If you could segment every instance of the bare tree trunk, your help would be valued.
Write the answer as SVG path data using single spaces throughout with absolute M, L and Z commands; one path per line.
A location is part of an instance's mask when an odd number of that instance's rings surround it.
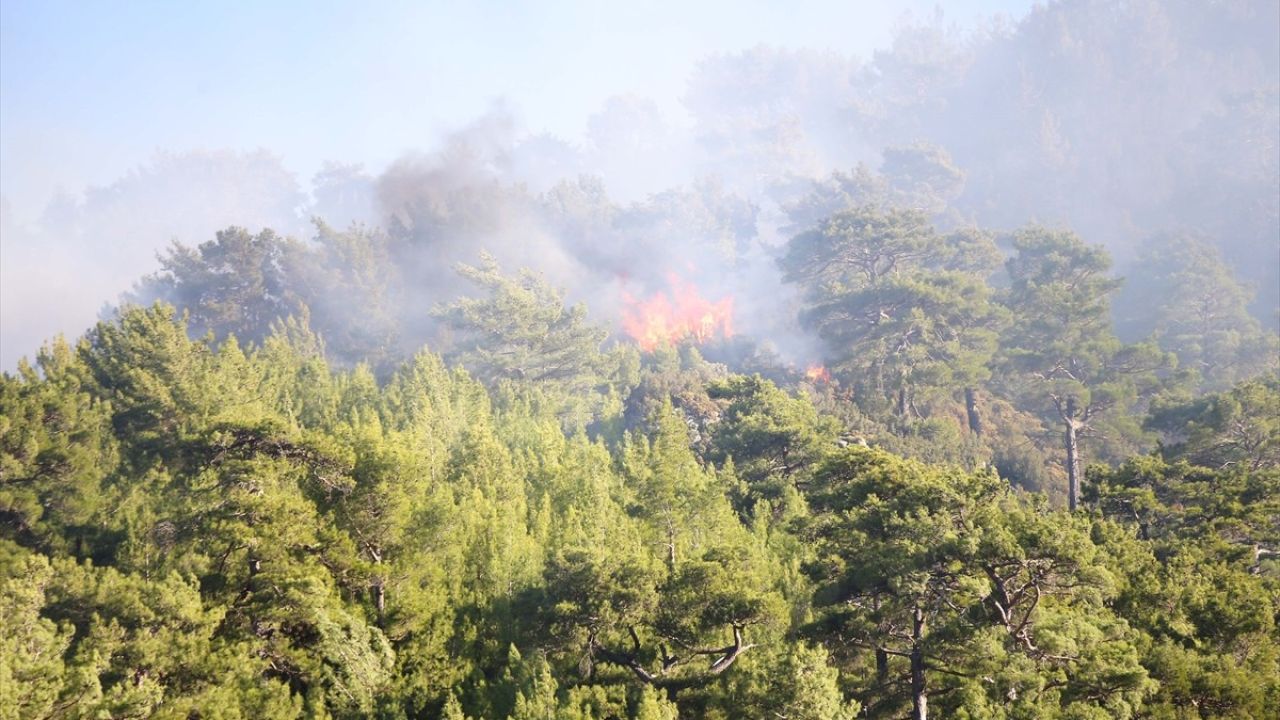
M 965 389 L 965 399 L 969 430 L 976 435 L 981 436 L 983 432 L 982 420 L 978 403 L 978 389 L 970 387 Z
M 1078 424 L 1075 418 L 1076 412 L 1076 403 L 1074 398 L 1069 398 L 1066 403 L 1064 440 L 1066 453 L 1066 467 L 1068 478 L 1068 494 L 1069 510 L 1075 511 L 1079 503 L 1080 479 L 1080 462 L 1077 433 Z
M 907 389 L 905 385 L 900 387 L 898 394 L 897 403 L 898 415 L 903 418 L 907 417 L 910 407 L 909 397 Z
M 923 639 L 926 629 L 923 609 L 918 607 L 914 611 L 912 640 L 913 641 L 910 659 L 911 669 L 911 681 L 913 704 L 912 720 L 927 720 L 927 698 L 923 649 Z
M 385 582 L 382 578 L 378 578 L 372 586 L 374 604 L 376 611 L 378 628 L 385 628 Z

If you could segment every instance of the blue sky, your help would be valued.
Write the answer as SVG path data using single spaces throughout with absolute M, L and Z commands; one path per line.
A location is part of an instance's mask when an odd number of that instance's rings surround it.
M 576 139 L 588 118 L 611 95 L 633 93 L 651 98 L 678 124 L 685 79 L 696 61 L 710 53 L 742 50 L 758 44 L 824 49 L 865 56 L 888 43 L 904 13 L 931 14 L 936 5 L 912 0 L 891 3 L 730 1 L 618 3 L 545 0 L 538 2 L 184 2 L 82 3 L 0 1 L 0 191 L 18 216 L 37 211 L 56 186 L 75 192 L 89 184 L 107 184 L 161 150 L 269 148 L 305 179 L 325 160 L 363 162 L 374 171 L 407 149 L 429 148 L 440 135 L 503 101 L 527 128 Z M 966 25 L 997 12 L 1018 19 L 1032 4 L 1024 0 L 962 0 L 944 4 L 945 18 Z

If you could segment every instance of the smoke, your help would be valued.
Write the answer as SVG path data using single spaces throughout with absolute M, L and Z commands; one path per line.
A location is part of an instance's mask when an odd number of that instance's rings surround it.
M 43 212 L 19 216 L 7 202 L 0 204 L 0 320 L 3 330 L 0 365 L 8 369 L 56 331 L 78 334 L 111 301 L 156 267 L 155 254 L 172 240 L 197 245 L 225 226 L 266 227 L 310 241 L 312 216 L 337 229 L 363 226 L 393 271 L 394 317 L 403 351 L 436 339 L 431 308 L 472 291 L 453 270 L 488 251 L 509 271 L 530 267 L 589 307 L 596 321 L 618 329 L 626 297 L 669 291 L 672 272 L 711 301 L 733 296 L 736 330 L 769 342 L 799 362 L 812 357 L 811 339 L 796 326 L 794 290 L 781 282 L 774 260 L 785 240 L 823 215 L 862 202 L 906 204 L 928 210 L 940 225 L 1012 228 L 1032 221 L 1072 227 L 1088 241 L 1106 244 L 1125 274 L 1145 239 L 1186 231 L 1206 239 L 1253 289 L 1253 315 L 1274 326 L 1280 299 L 1280 76 L 1280 5 L 1262 0 L 1143 2 L 1129 3 L 1071 0 L 1038 6 L 1020 21 L 961 28 L 939 15 L 903 21 L 891 45 L 864 58 L 847 52 L 759 45 L 739 52 L 714 52 L 692 67 L 682 96 L 686 117 L 668 117 L 656 101 L 631 92 L 610 98 L 584 120 L 580 138 L 524 128 L 518 113 L 500 104 L 474 121 L 383 164 L 324 164 L 305 188 L 282 160 L 266 151 L 162 153 L 112 183 L 56 196 Z M 349 312 L 335 296 L 324 311 Z
M 12 369 L 20 356 L 33 354 L 43 341 L 60 331 L 73 338 L 93 323 L 105 304 L 112 303 L 144 274 L 157 268 L 156 254 L 172 241 L 193 245 L 211 239 L 216 231 L 233 224 L 254 228 L 272 227 L 283 233 L 299 233 L 304 226 L 304 198 L 296 180 L 279 158 L 263 150 L 248 153 L 222 152 L 159 153 L 148 162 L 106 186 L 86 188 L 78 194 L 58 192 L 35 222 L 20 222 L 6 204 L 0 236 L 4 262 L 0 262 L 0 325 L 3 329 L 0 366 Z
M 665 137 L 651 113 L 624 113 L 610 100 L 609 125 L 595 124 L 592 134 L 598 144 L 607 136 L 620 140 L 617 145 L 597 145 L 577 157 L 584 172 L 593 160 L 604 163 L 601 172 L 542 182 L 543 192 L 533 190 L 539 184 L 517 171 L 548 165 L 537 161 L 539 151 L 549 147 L 556 155 L 561 148 L 535 136 L 531 148 L 511 132 L 515 122 L 503 113 L 490 116 L 449 136 L 438 152 L 408 154 L 392 164 L 376 181 L 378 205 L 387 225 L 413 317 L 403 318 L 410 342 L 429 342 L 433 328 L 427 309 L 471 291 L 452 271 L 457 263 L 477 263 L 482 252 L 495 256 L 506 269 L 530 268 L 567 293 L 569 302 L 586 302 L 596 321 L 617 329 L 627 299 L 670 290 L 673 275 L 711 298 L 745 298 L 742 329 L 767 334 L 767 322 L 785 323 L 776 302 L 761 308 L 749 297 L 763 289 L 781 289 L 772 258 L 758 243 L 756 204 L 709 175 L 646 196 L 643 200 L 624 202 L 612 196 L 606 178 L 627 155 L 645 147 L 640 140 Z

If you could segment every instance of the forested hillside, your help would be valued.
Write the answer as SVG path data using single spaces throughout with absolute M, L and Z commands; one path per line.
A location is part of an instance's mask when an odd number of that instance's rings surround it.
M 1280 701 L 1280 382 L 1274 371 L 1192 399 L 1191 388 L 1224 385 L 1251 367 L 1232 356 L 1211 374 L 1179 374 L 1158 341 L 1126 347 L 1107 331 L 1105 256 L 1070 235 L 1031 228 L 1016 235 L 1000 289 L 981 279 L 998 257 L 981 235 L 940 236 L 913 214 L 865 209 L 836 215 L 791 242 L 786 272 L 809 285 L 806 319 L 841 353 L 828 371 L 803 373 L 751 356 L 777 382 L 706 361 L 690 338 L 640 353 L 632 343 L 602 344 L 607 334 L 535 276 L 504 277 L 495 266 L 462 269 L 482 291 L 436 313 L 455 335 L 449 362 L 428 350 L 377 365 L 333 366 L 300 298 L 292 314 L 271 319 L 280 290 L 242 289 L 250 269 L 216 272 L 197 258 L 269 256 L 290 243 L 231 230 L 202 248 L 182 277 L 229 281 L 200 292 L 182 315 L 167 305 L 127 308 L 73 345 L 58 339 L 0 382 L 1 705 L 5 717 L 852 718 L 856 717 L 1107 718 L 1268 717 Z M 1066 479 L 1046 469 L 1073 457 Z
M 327 162 L 306 187 L 268 150 L 164 152 L 112 183 L 55 195 L 39 213 L 0 200 L 4 248 L 0 390 L 0 720 L 70 719 L 915 720 L 1274 720 L 1280 714 L 1280 6 L 1272 0 L 1057 0 L 963 29 L 938 15 L 902 22 L 891 45 L 867 56 L 769 45 L 712 53 L 687 71 L 681 124 L 635 94 L 608 98 L 576 142 L 522 128 L 509 108 L 493 111 L 422 151 L 384 157 L 381 168 Z M 441 85 L 408 83 L 380 106 L 377 74 L 435 80 L 464 71 L 449 46 L 445 65 L 395 66 L 456 17 L 429 2 L 421 15 L 401 7 L 404 54 L 350 58 L 324 41 L 301 48 L 236 26 L 234 44 L 147 27 L 125 31 L 219 49 L 219 62 L 299 48 L 318 66 L 344 65 L 365 87 L 253 70 L 268 85 L 194 124 L 236 128 L 288 117 L 277 94 L 322 87 L 324 107 L 289 132 L 324 139 L 330 112 L 346 133 L 372 136 Z M 15 98 L 77 100 L 51 91 L 63 66 L 41 60 L 5 76 L 7 124 Z M 51 19 L 5 8 L 7 58 L 76 47 L 11 40 Z M 5 135 L 5 163 L 40 154 Z M 385 7 L 343 27 L 356 44 Z M 104 55 L 90 85 L 108 87 L 116 61 Z M 190 81 L 215 98 L 225 91 L 213 75 Z M 557 54 L 567 79 L 575 69 L 600 64 Z

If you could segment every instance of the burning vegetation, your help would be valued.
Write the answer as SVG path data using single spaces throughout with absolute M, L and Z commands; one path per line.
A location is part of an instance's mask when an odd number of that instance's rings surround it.
M 807 367 L 804 374 L 805 378 L 810 382 L 816 384 L 829 384 L 832 380 L 831 374 L 826 367 L 820 364 L 815 364 Z
M 733 299 L 730 295 L 713 302 L 703 297 L 695 285 L 672 273 L 667 276 L 671 292 L 659 290 L 643 300 L 624 293 L 625 308 L 622 320 L 623 329 L 643 350 L 650 351 L 663 344 L 674 344 L 687 339 L 700 344 L 716 338 L 730 338 L 733 334 Z

